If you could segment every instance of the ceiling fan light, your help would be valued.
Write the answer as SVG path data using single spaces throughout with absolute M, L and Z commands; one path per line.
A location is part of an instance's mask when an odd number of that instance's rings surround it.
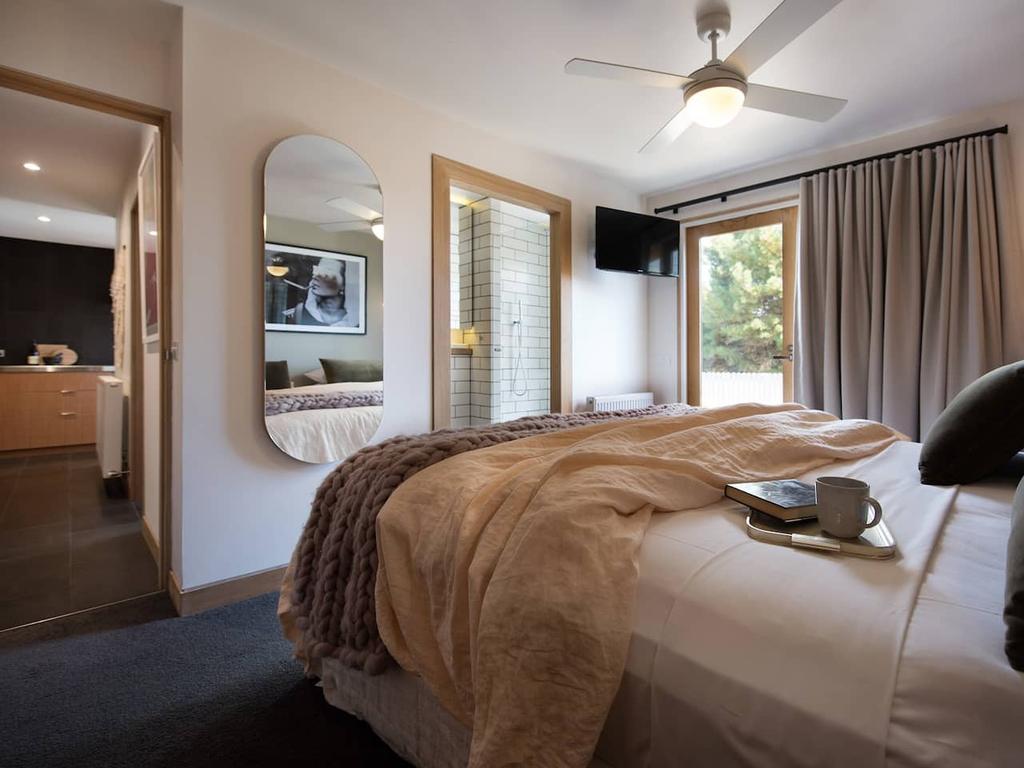
M 382 218 L 376 219 L 370 224 L 371 233 L 379 240 L 384 241 L 384 223 Z
M 745 92 L 739 87 L 732 84 L 722 84 L 691 90 L 685 97 L 686 112 L 693 122 L 704 127 L 713 128 L 724 126 L 733 120 L 742 109 L 745 99 Z

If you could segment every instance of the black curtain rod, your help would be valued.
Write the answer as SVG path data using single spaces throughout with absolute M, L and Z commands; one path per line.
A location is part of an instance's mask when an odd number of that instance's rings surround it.
M 656 208 L 654 213 L 659 214 L 670 211 L 674 214 L 682 208 L 716 200 L 723 202 L 732 196 L 798 180 L 805 177 L 846 167 L 894 157 L 898 155 L 931 149 L 959 140 L 1003 133 L 1008 133 L 1008 125 L 932 142 L 894 151 L 794 174 L 725 191 L 667 205 Z

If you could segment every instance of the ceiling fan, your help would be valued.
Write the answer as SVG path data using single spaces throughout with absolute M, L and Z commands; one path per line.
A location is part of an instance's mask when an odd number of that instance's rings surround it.
M 382 213 L 361 203 L 346 197 L 338 197 L 324 201 L 327 205 L 345 212 L 355 217 L 339 221 L 323 223 L 318 225 L 322 230 L 331 232 L 368 230 L 380 240 L 384 240 L 384 223 Z
M 677 89 L 683 91 L 683 106 L 639 151 L 646 152 L 662 149 L 672 143 L 693 123 L 707 127 L 718 127 L 728 124 L 745 107 L 823 122 L 837 114 L 847 102 L 842 99 L 750 83 L 748 77 L 842 0 L 783 0 L 765 20 L 723 61 L 718 58 L 718 43 L 728 35 L 731 24 L 729 12 L 720 6 L 700 13 L 697 18 L 697 33 L 701 40 L 711 44 L 711 59 L 707 64 L 686 76 L 586 59 L 575 58 L 566 63 L 565 71 L 569 74 L 627 81 L 641 85 Z

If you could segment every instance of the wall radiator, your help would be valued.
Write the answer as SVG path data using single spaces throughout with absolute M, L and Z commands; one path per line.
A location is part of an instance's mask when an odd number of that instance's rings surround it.
M 97 382 L 97 422 L 96 449 L 103 479 L 120 478 L 123 474 L 124 418 L 124 385 L 122 380 L 112 376 L 99 376 Z
M 653 392 L 638 392 L 625 394 L 597 396 L 591 396 L 587 398 L 587 403 L 591 411 L 606 411 L 636 409 L 651 406 L 654 402 Z

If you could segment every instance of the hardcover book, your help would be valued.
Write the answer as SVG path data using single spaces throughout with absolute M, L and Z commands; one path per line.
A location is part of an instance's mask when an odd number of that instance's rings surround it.
M 729 484 L 724 488 L 726 496 L 755 510 L 787 522 L 801 521 L 816 518 L 816 491 L 813 485 L 793 479 Z

